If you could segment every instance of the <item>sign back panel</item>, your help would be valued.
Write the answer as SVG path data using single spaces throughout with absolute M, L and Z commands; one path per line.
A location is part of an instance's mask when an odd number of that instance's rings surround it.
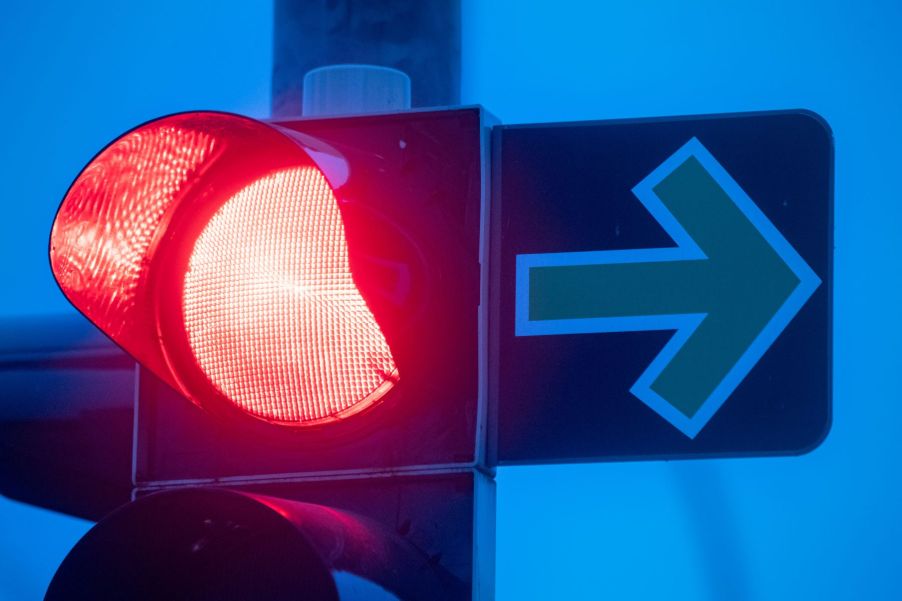
M 681 118 L 496 127 L 494 132 L 492 320 L 490 394 L 494 402 L 489 456 L 500 464 L 713 456 L 796 454 L 815 448 L 828 432 L 831 416 L 833 141 L 825 121 L 808 111 Z

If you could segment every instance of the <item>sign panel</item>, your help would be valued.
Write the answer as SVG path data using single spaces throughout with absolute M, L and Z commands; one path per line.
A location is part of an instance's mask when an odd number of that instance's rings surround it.
M 806 111 L 691 118 L 501 127 L 495 133 L 493 376 L 491 384 L 495 407 L 494 451 L 500 464 L 656 457 L 796 453 L 810 449 L 824 437 L 830 422 L 830 305 L 832 242 L 832 137 L 822 119 Z

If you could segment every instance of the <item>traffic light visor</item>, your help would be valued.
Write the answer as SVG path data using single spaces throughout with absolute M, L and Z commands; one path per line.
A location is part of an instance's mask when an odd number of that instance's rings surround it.
M 350 271 L 341 207 L 324 173 L 301 143 L 274 126 L 233 115 L 214 113 L 187 113 L 152 121 L 122 136 L 97 155 L 71 186 L 58 212 L 51 235 L 50 256 L 53 272 L 66 297 L 106 334 L 157 375 L 199 405 L 214 411 L 249 415 L 270 423 L 299 427 L 336 422 L 378 403 L 399 378 L 389 345 Z

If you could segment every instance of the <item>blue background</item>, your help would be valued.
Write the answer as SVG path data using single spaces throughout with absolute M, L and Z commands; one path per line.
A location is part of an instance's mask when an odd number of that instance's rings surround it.
M 609 118 L 805 107 L 824 115 L 836 136 L 835 402 L 833 430 L 821 448 L 802 458 L 509 468 L 498 471 L 497 599 L 516 599 L 902 599 L 902 487 L 900 483 L 902 404 L 899 385 L 902 290 L 899 267 L 902 214 L 897 186 L 902 130 L 902 5 L 895 1 L 651 2 L 548 2 L 464 0 L 463 100 L 482 103 L 507 123 Z M 57 203 L 80 168 L 111 138 L 145 119 L 179 110 L 214 107 L 263 117 L 268 113 L 272 14 L 267 2 L 25 2 L 15 0 L 0 7 L 0 103 L 2 107 L 0 257 L 0 314 L 13 315 L 69 311 L 48 272 L 46 238 Z M 0 599 L 39 599 L 59 560 L 90 524 L 0 499 Z

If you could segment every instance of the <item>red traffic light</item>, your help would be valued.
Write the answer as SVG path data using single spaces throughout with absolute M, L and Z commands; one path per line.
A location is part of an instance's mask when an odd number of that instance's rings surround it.
M 149 498 L 126 507 L 126 518 L 105 520 L 78 546 L 54 580 L 61 599 L 75 589 L 88 598 L 107 590 L 181 591 L 181 583 L 211 593 L 268 587 L 293 593 L 291 576 L 329 563 L 330 554 L 300 566 L 296 550 L 330 524 L 354 527 L 343 537 L 326 536 L 344 546 L 359 540 L 359 561 L 385 558 L 365 573 L 341 563 L 334 581 L 340 592 L 345 571 L 403 598 L 465 598 L 490 581 L 489 530 L 480 526 L 492 517 L 492 479 L 483 471 L 486 443 L 485 327 L 487 174 L 489 128 L 483 110 L 473 108 L 264 123 L 220 113 L 185 113 L 145 124 L 115 141 L 89 164 L 66 195 L 53 227 L 50 254 L 55 277 L 71 302 L 137 360 L 131 496 L 186 487 L 171 513 Z M 325 507 L 318 514 L 272 511 L 257 503 L 224 515 L 227 526 L 239 519 L 287 532 L 284 546 L 265 536 L 245 554 L 231 554 L 233 546 L 212 547 L 200 563 L 227 577 L 211 583 L 206 572 L 189 569 L 178 553 L 194 554 L 193 526 L 207 527 L 210 512 L 229 499 L 207 502 L 193 487 L 224 484 L 252 493 Z M 379 547 L 397 538 L 415 552 L 410 563 Z M 178 573 L 144 558 L 174 559 Z M 444 575 L 414 584 L 416 574 Z M 218 420 L 182 398 L 217 414 Z
M 217 412 L 240 413 L 285 426 L 307 426 L 338 421 L 376 404 L 398 379 L 398 370 L 383 333 L 352 278 L 340 206 L 324 174 L 302 144 L 279 128 L 238 116 L 206 112 L 174 115 L 142 125 L 113 142 L 84 169 L 64 198 L 51 233 L 50 257 L 55 278 L 70 301 L 125 350 L 198 405 Z

